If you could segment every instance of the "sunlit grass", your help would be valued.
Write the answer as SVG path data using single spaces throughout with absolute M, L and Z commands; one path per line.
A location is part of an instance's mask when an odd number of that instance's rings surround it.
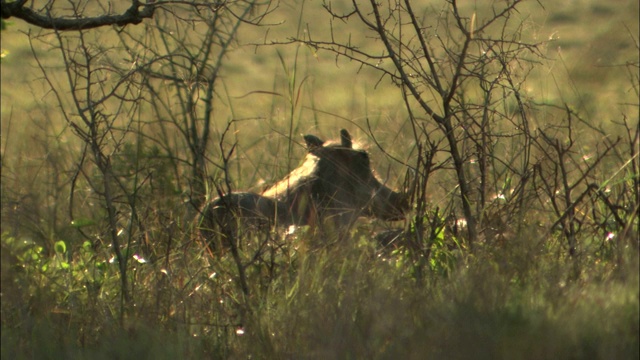
M 2 358 L 351 358 L 604 359 L 638 359 L 639 315 L 638 254 L 632 240 L 585 239 L 585 256 L 569 259 L 561 235 L 540 230 L 548 219 L 531 209 L 527 223 L 531 231 L 513 235 L 506 244 L 482 243 L 473 254 L 456 249 L 443 249 L 451 263 L 433 263 L 421 270 L 407 252 L 379 249 L 366 222 L 342 243 L 323 238 L 305 229 L 293 234 L 268 234 L 276 240 L 254 258 L 262 238 L 247 238 L 242 254 L 251 288 L 247 298 L 238 289 L 233 259 L 228 252 L 210 255 L 194 231 L 185 197 L 169 179 L 170 166 L 148 148 L 148 181 L 154 184 L 145 220 L 149 252 L 131 254 L 133 309 L 120 324 L 119 273 L 103 231 L 93 223 L 104 211 L 97 195 L 87 186 L 75 190 L 76 219 L 87 220 L 87 226 L 74 226 L 68 219 L 72 179 L 90 167 L 75 157 L 82 145 L 69 130 L 33 59 L 23 23 L 14 23 L 2 32 L 2 89 L 2 351 Z M 231 142 L 239 142 L 230 166 L 234 189 L 258 191 L 282 177 L 304 157 L 302 133 L 332 138 L 344 127 L 368 148 L 377 176 L 398 188 L 406 171 L 402 162 L 415 156 L 408 116 L 398 88 L 372 71 L 296 43 L 285 46 L 240 47 L 229 53 L 217 96 L 213 132 L 218 138 L 229 120 L 235 120 Z M 518 13 L 528 24 L 527 38 L 546 42 L 543 54 L 547 56 L 527 79 L 525 92 L 535 103 L 549 105 L 531 111 L 532 128 L 563 118 L 566 103 L 592 126 L 612 135 L 623 132 L 613 124 L 628 115 L 631 124 L 637 121 L 637 95 L 633 90 L 633 70 L 621 65 L 637 61 L 638 1 L 607 5 L 587 0 L 568 3 L 526 4 Z M 295 34 L 302 3 L 283 4 L 274 17 L 267 40 L 286 41 Z M 451 179 L 446 174 L 433 180 L 427 202 L 433 209 L 449 202 L 454 192 Z M 328 33 L 328 23 L 317 3 L 306 2 L 303 15 L 313 36 Z M 50 69 L 63 69 L 59 53 L 46 47 L 54 36 L 46 35 L 34 43 L 39 59 Z M 631 184 L 631 169 L 605 163 L 597 177 Z M 239 36 L 242 44 L 264 42 L 266 27 L 245 27 Z M 586 162 L 596 152 L 603 135 L 591 133 L 580 138 Z M 112 159 L 123 173 L 132 167 L 135 151 L 126 148 Z M 209 161 L 216 163 L 220 151 L 214 141 Z M 69 249 L 63 255 L 54 248 L 57 241 L 64 241 Z M 475 4 L 468 2 L 461 11 L 472 15 Z M 416 114 L 419 119 L 430 126 L 425 114 Z M 220 177 L 213 165 L 211 178 Z M 117 225 L 126 234 L 126 223 Z M 64 83 L 60 72 L 54 78 Z

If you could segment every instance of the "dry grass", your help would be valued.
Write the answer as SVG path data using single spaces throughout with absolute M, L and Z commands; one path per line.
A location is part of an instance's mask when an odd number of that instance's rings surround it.
M 640 340 L 637 232 L 606 242 L 597 233 L 584 235 L 580 256 L 568 258 L 561 234 L 549 225 L 556 219 L 533 204 L 522 227 L 507 223 L 506 240 L 482 243 L 473 253 L 451 246 L 449 232 L 427 262 L 406 249 L 381 250 L 371 234 L 385 225 L 363 221 L 345 243 L 331 243 L 303 229 L 294 234 L 264 233 L 246 238 L 241 255 L 250 288 L 248 297 L 240 291 L 231 254 L 209 254 L 193 230 L 193 214 L 178 183 L 186 173 L 173 173 L 173 165 L 151 146 L 144 149 L 144 171 L 151 186 L 142 190 L 146 201 L 139 209 L 145 229 L 127 228 L 129 214 L 121 214 L 123 235 L 135 239 L 130 248 L 145 260 L 131 260 L 129 276 L 133 300 L 122 325 L 119 275 L 102 226 L 90 224 L 105 213 L 98 197 L 87 183 L 74 190 L 75 220 L 88 223 L 71 225 L 68 208 L 72 179 L 76 176 L 80 143 L 67 126 L 32 57 L 24 23 L 14 23 L 2 32 L 2 48 L 10 53 L 1 63 L 2 239 L 2 358 L 376 358 L 477 358 L 637 359 Z M 298 44 L 283 46 L 239 46 L 229 53 L 218 94 L 210 161 L 212 174 L 220 156 L 217 142 L 230 119 L 238 145 L 230 164 L 233 186 L 254 191 L 279 179 L 304 156 L 301 134 L 312 133 L 331 139 L 341 127 L 369 146 L 373 166 L 388 184 L 399 186 L 406 167 L 392 157 L 410 163 L 416 157 L 405 108 L 397 87 L 370 70 Z M 554 105 L 532 110 L 531 118 L 540 125 L 562 121 L 566 103 L 584 118 L 576 150 L 588 155 L 596 153 L 608 134 L 626 134 L 616 125 L 625 115 L 632 125 L 638 122 L 637 68 L 620 65 L 638 62 L 638 1 L 603 4 L 593 0 L 546 3 L 544 10 L 531 1 L 517 12 L 526 25 L 525 37 L 535 41 L 553 39 L 542 52 L 547 56 L 527 78 L 525 95 L 540 104 Z M 283 4 L 267 21 L 280 26 L 243 27 L 238 37 L 242 44 L 287 40 L 299 31 L 297 21 L 302 16 L 304 30 L 318 36 L 328 33 L 328 20 L 315 2 Z M 592 177 L 598 181 L 609 180 L 614 192 L 637 176 L 608 156 Z M 447 207 L 455 190 L 448 173 L 433 179 L 427 202 L 431 210 Z M 53 35 L 42 34 L 34 44 L 39 59 L 62 85 L 60 56 L 46 44 L 54 42 Z M 134 167 L 137 154 L 133 140 L 113 158 L 122 174 Z M 111 31 L 96 32 L 94 41 L 110 42 Z M 471 2 L 460 10 L 470 15 L 474 10 Z M 293 146 L 292 158 L 287 160 L 289 144 Z M 82 170 L 92 172 L 92 165 L 85 163 Z M 262 236 L 273 238 L 266 248 Z M 373 145 L 370 129 L 381 147 Z M 476 9 L 479 18 L 488 10 Z

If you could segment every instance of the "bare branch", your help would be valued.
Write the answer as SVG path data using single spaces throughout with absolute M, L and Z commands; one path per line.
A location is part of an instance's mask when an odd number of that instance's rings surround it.
M 131 24 L 135 25 L 141 23 L 144 19 L 153 17 L 155 9 L 159 4 L 152 0 L 147 3 L 142 3 L 137 0 L 133 0 L 131 5 L 123 14 L 81 18 L 71 18 L 53 17 L 47 14 L 43 15 L 24 5 L 26 0 L 11 2 L 4 0 L 0 0 L 0 9 L 2 19 L 8 19 L 12 17 L 16 17 L 21 19 L 30 24 L 47 29 L 55 29 L 61 31 L 72 31 L 83 30 L 113 25 L 124 26 Z

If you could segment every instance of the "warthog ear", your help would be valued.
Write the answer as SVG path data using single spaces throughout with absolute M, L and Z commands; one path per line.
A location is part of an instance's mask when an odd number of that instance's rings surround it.
M 322 147 L 324 143 L 324 141 L 317 137 L 313 135 L 304 135 L 304 139 L 306 143 L 308 152 L 311 152 L 316 149 Z
M 347 130 L 346 129 L 342 129 L 340 132 L 341 140 L 342 147 L 348 148 L 352 148 L 352 142 L 351 137 Z

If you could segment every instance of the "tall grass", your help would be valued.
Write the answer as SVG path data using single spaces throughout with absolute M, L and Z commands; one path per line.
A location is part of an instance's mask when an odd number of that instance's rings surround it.
M 235 281 L 230 256 L 214 259 L 210 265 L 173 256 L 168 264 L 141 264 L 134 269 L 136 312 L 123 331 L 118 329 L 111 289 L 117 289 L 117 270 L 106 268 L 102 288 L 92 297 L 87 275 L 72 280 L 68 275 L 80 270 L 79 259 L 73 262 L 70 270 L 34 269 L 22 262 L 22 270 L 3 267 L 3 309 L 2 355 L 12 357 L 132 358 L 136 356 L 160 358 L 188 357 L 319 358 L 512 358 L 631 359 L 638 357 L 638 263 L 636 254 L 628 253 L 619 266 L 596 259 L 582 259 L 579 265 L 583 270 L 579 278 L 573 278 L 573 265 L 552 246 L 534 246 L 541 235 L 534 232 L 521 233 L 518 241 L 506 247 L 480 249 L 474 255 L 456 253 L 455 268 L 446 276 L 433 272 L 417 281 L 402 254 L 381 253 L 367 238 L 352 238 L 346 243 L 303 248 L 293 244 L 288 254 L 275 252 L 247 270 L 251 297 L 245 300 Z M 41 275 L 26 275 L 24 271 L 38 271 Z M 297 238 L 309 244 L 312 238 Z
M 83 144 L 74 137 L 39 78 L 29 46 L 16 23 L 3 32 L 3 47 L 11 52 L 2 62 L 2 125 L 1 354 L 3 358 L 188 358 L 217 358 L 526 359 L 637 359 L 640 355 L 640 288 L 636 208 L 617 210 L 631 222 L 627 232 L 606 233 L 616 225 L 602 199 L 605 194 L 619 203 L 631 204 L 638 178 L 637 155 L 637 44 L 618 22 L 602 21 L 602 15 L 628 20 L 637 31 L 637 1 L 612 6 L 586 1 L 549 5 L 546 12 L 530 13 L 531 37 L 561 37 L 545 49 L 550 58 L 532 71 L 527 81 L 526 95 L 547 106 L 530 109 L 537 124 L 563 123 L 567 102 L 574 114 L 582 115 L 571 159 L 585 159 L 577 167 L 589 165 L 589 155 L 598 154 L 611 133 L 620 133 L 624 139 L 588 178 L 603 186 L 581 216 L 601 226 L 592 232 L 582 231 L 576 256 L 569 256 L 561 226 L 551 226 L 559 217 L 543 210 L 542 198 L 532 191 L 518 223 L 497 224 L 471 253 L 443 213 L 455 190 L 448 172 L 435 173 L 423 204 L 434 234 L 428 253 L 407 246 L 385 247 L 376 242 L 376 233 L 390 225 L 363 220 L 343 242 L 302 229 L 292 232 L 282 229 L 247 234 L 242 240 L 240 259 L 248 289 L 239 286 L 237 264 L 229 252 L 210 253 L 195 228 L 183 160 L 187 157 L 175 129 L 153 122 L 168 115 L 142 104 L 135 123 L 147 137 L 133 136 L 114 149 L 111 159 L 115 173 L 126 179 L 137 177 L 133 187 L 124 187 L 136 198 L 137 223 L 120 198 L 116 200 L 119 237 L 127 239 L 129 307 L 121 312 L 121 273 L 106 237 L 105 210 L 91 182 L 102 179 L 90 162 L 78 160 Z M 235 146 L 228 168 L 233 189 L 257 190 L 281 177 L 303 156 L 300 133 L 314 133 L 328 138 L 343 126 L 368 145 L 377 174 L 393 187 L 406 170 L 402 163 L 416 157 L 403 102 L 393 84 L 380 83 L 369 71 L 298 44 L 287 47 L 234 48 L 221 72 L 223 81 L 218 87 L 207 159 L 210 196 L 215 196 L 213 182 L 221 180 L 220 153 Z M 308 20 L 307 31 L 327 31 L 313 3 L 286 5 L 273 15 Z M 238 37 L 249 43 L 264 39 L 263 28 L 241 27 Z M 60 59 L 44 48 L 34 50 L 49 69 L 62 66 Z M 288 36 L 302 28 L 298 23 L 273 28 L 273 39 Z M 495 201 L 495 219 L 510 209 Z M 490 184 L 497 190 L 509 188 L 506 180 Z M 41 34 L 42 42 L 53 41 L 53 35 Z M 221 137 L 228 126 L 233 136 Z M 562 141 L 565 132 L 553 133 Z

